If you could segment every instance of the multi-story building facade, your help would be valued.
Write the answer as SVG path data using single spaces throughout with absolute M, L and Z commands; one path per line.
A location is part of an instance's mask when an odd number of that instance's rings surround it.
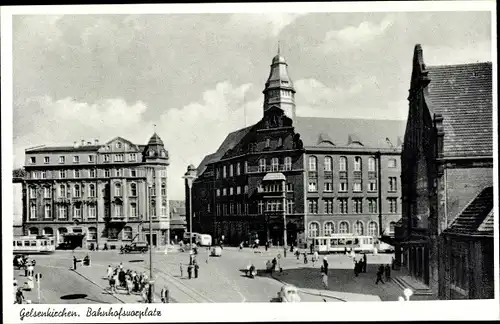
M 442 66 L 428 66 L 424 64 L 422 48 L 417 44 L 414 52 L 409 101 L 409 110 L 402 159 L 403 211 L 402 220 L 396 227 L 396 260 L 402 264 L 415 279 L 429 286 L 431 292 L 443 299 L 472 298 L 493 298 L 493 142 L 492 63 L 478 63 Z
M 256 124 L 230 133 L 216 152 L 205 157 L 196 170 L 197 177 L 193 185 L 193 230 L 206 232 L 218 238 L 224 235 L 226 241 L 233 243 L 259 238 L 262 243 L 269 238 L 275 242 L 303 245 L 312 237 L 341 233 L 369 234 L 373 236 L 390 235 L 401 214 L 400 153 L 405 124 L 401 121 L 298 117 L 295 113 L 295 90 L 287 70 L 287 64 L 282 56 L 278 55 L 272 61 L 270 74 L 264 90 L 263 118 Z M 190 191 L 186 190 L 186 202 Z
M 118 246 L 134 239 L 149 240 L 149 216 L 153 219 L 152 237 L 153 245 L 162 245 L 169 241 L 169 209 L 167 195 L 167 167 L 169 163 L 168 154 L 159 136 L 155 133 L 146 145 L 137 145 L 119 136 L 104 144 L 83 141 L 72 146 L 31 148 L 25 151 L 25 165 L 26 175 L 23 180 L 23 230 L 26 235 L 54 235 L 58 243 L 63 243 L 65 236 L 76 235 L 81 237 L 83 248 L 93 244 L 103 248 L 104 244 L 111 246 Z

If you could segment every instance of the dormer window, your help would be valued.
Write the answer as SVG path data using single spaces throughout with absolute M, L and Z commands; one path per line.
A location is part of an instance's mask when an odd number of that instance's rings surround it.
M 149 152 L 149 156 L 152 156 L 150 157 L 154 156 L 154 150 L 150 150 Z
M 35 164 L 36 162 L 36 157 L 30 157 L 30 164 Z
M 122 143 L 121 142 L 117 142 L 116 144 L 116 148 L 120 149 L 121 147 L 122 149 Z

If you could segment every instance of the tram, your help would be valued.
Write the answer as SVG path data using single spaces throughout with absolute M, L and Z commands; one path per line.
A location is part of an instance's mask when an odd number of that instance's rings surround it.
M 18 236 L 13 238 L 13 254 L 47 254 L 55 252 L 55 241 L 53 237 L 45 236 Z
M 375 239 L 371 236 L 366 236 L 350 234 L 333 234 L 330 236 L 326 236 L 310 238 L 308 240 L 308 244 L 314 246 L 314 251 L 317 251 L 319 253 L 342 253 L 346 251 L 351 251 L 351 249 L 357 252 L 361 252 L 372 253 L 376 250 L 375 243 Z

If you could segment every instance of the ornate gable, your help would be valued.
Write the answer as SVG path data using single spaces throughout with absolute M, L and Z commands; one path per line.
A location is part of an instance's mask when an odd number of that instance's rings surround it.
M 98 151 L 100 153 L 140 153 L 141 151 L 139 147 L 128 140 L 121 137 L 116 137 L 104 144 Z
M 275 128 L 288 127 L 292 126 L 292 119 L 286 116 L 283 110 L 277 106 L 273 106 L 265 111 L 261 124 L 263 129 L 271 129 Z

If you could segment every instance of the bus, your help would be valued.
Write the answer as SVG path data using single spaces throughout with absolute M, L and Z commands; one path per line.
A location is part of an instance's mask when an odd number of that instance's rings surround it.
M 183 238 L 183 242 L 186 244 L 190 243 L 190 232 L 184 232 Z M 201 234 L 193 232 L 192 235 L 192 237 L 193 243 L 197 243 L 197 237 Z
M 326 236 L 310 238 L 308 240 L 308 245 L 313 244 L 314 250 L 320 253 L 335 253 L 349 251 L 352 249 L 356 252 L 361 252 L 374 253 L 375 249 L 375 239 L 371 236 L 366 236 L 350 234 L 333 234 L 330 236 Z
M 202 246 L 206 246 L 210 247 L 212 244 L 212 236 L 208 234 L 197 234 L 196 239 L 195 241 L 197 245 Z
M 13 238 L 13 254 L 47 254 L 55 252 L 55 242 L 53 237 L 45 236 L 18 236 Z

